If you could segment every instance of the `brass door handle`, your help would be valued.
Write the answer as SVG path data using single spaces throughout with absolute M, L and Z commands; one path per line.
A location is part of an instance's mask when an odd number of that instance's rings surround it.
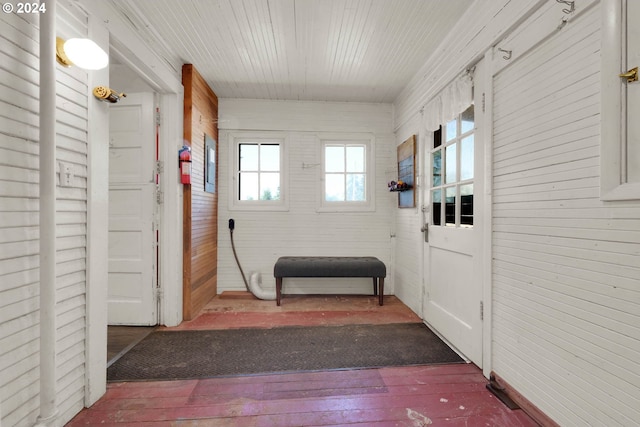
M 619 77 L 624 78 L 626 78 L 628 83 L 638 81 L 638 67 L 636 67 L 631 69 L 625 73 L 619 74 Z

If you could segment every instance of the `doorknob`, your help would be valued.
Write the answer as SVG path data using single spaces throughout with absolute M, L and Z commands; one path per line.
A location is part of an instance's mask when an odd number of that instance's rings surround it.
M 638 81 L 638 67 L 636 67 L 631 69 L 625 73 L 619 74 L 619 77 L 624 78 L 626 78 L 628 83 Z
M 424 233 L 424 239 L 425 243 L 428 243 L 428 224 L 425 223 L 421 228 L 420 231 Z

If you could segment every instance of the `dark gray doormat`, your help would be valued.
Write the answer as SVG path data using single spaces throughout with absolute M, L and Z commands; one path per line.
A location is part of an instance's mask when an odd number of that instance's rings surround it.
M 422 323 L 403 323 L 399 324 L 302 327 L 282 327 L 270 329 L 248 329 L 193 331 L 154 331 L 108 368 L 107 374 L 108 381 L 188 379 L 227 376 L 309 371 L 455 363 L 464 361 Z

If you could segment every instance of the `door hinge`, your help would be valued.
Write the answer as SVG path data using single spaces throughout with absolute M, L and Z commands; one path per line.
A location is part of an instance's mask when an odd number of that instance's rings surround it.
M 484 320 L 484 308 L 483 301 L 480 301 L 480 320 Z
M 485 112 L 486 102 L 486 97 L 484 91 L 482 94 L 482 110 L 483 114 Z
M 158 160 L 155 165 L 155 170 L 156 174 L 160 174 L 164 172 L 164 167 L 163 162 Z
M 156 125 L 158 125 L 158 127 L 161 123 L 161 115 L 159 110 L 156 110 L 155 119 Z
M 162 191 L 158 188 L 156 188 L 156 200 L 157 204 L 162 204 L 164 201 L 164 196 Z

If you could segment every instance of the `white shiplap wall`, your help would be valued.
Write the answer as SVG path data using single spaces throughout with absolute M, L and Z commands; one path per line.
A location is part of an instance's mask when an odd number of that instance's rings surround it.
M 483 56 L 485 51 L 497 41 L 516 24 L 523 16 L 539 4 L 553 0 L 477 0 L 467 9 L 462 17 L 448 33 L 436 51 L 428 58 L 423 66 L 394 101 L 395 113 L 394 125 L 396 129 L 405 124 L 432 98 L 436 95 L 461 72 Z M 561 9 L 567 5 L 556 4 Z
M 396 133 L 396 147 L 412 135 L 416 135 L 416 177 L 415 181 L 416 201 L 416 208 L 397 208 L 397 194 L 394 198 L 395 213 L 394 218 L 394 271 L 395 295 L 416 313 L 422 316 L 423 288 L 423 258 L 424 254 L 423 245 L 423 234 L 420 230 L 423 223 L 423 214 L 420 208 L 422 203 L 423 162 L 425 150 L 424 137 L 421 133 L 421 114 L 416 114 L 402 127 Z M 397 148 L 393 148 L 396 153 Z
M 3 426 L 32 426 L 38 414 L 39 371 L 38 254 L 38 191 L 39 33 L 36 15 L 1 14 L 0 19 L 0 77 L 0 267 L 0 401 Z M 76 68 L 64 69 L 59 67 L 57 75 L 57 159 L 71 165 L 74 175 L 70 187 L 57 187 L 57 299 L 56 304 L 57 326 L 57 400 L 59 411 L 58 425 L 62 425 L 83 407 L 84 393 L 85 259 L 86 248 L 87 114 L 87 73 Z M 57 32 L 59 36 L 87 35 L 87 17 L 64 0 L 58 4 Z
M 315 102 L 220 99 L 219 185 L 218 280 L 218 292 L 229 290 L 244 290 L 244 285 L 232 254 L 227 219 L 235 218 L 234 242 L 246 276 L 252 271 L 261 272 L 265 289 L 274 289 L 273 266 L 279 256 L 302 255 L 378 256 L 387 266 L 386 293 L 391 293 L 393 286 L 393 274 L 390 263 L 391 247 L 392 212 L 395 200 L 386 187 L 388 169 L 395 163 L 395 143 L 391 132 L 392 112 L 390 104 L 333 103 Z M 230 135 L 235 131 L 255 131 L 276 131 L 287 135 L 289 208 L 287 212 L 229 210 L 230 173 L 229 164 Z M 375 136 L 376 170 L 375 188 L 376 207 L 374 212 L 320 213 L 316 211 L 320 196 L 319 167 L 302 167 L 303 163 L 310 165 L 319 163 L 319 140 L 323 133 L 355 133 Z M 285 281 L 284 288 L 285 293 L 371 293 L 371 279 L 290 279 Z
M 562 426 L 633 426 L 640 420 L 640 212 L 640 202 L 606 203 L 599 200 L 600 108 L 600 6 L 596 5 L 494 77 L 493 206 L 493 370 Z
M 466 68 L 475 62 L 527 12 L 541 2 L 537 0 L 524 0 L 516 2 L 505 0 L 501 1 L 475 1 L 445 38 L 443 42 L 430 58 L 426 58 L 423 66 L 394 102 L 394 127 L 397 145 L 413 134 L 419 135 L 422 131 L 420 111 L 423 105 L 440 92 L 443 88 Z M 419 230 L 421 226 L 422 218 L 421 212 L 398 208 L 396 218 L 396 233 L 394 257 L 399 266 L 396 272 L 395 292 L 403 302 L 419 313 L 417 307 L 421 307 L 422 287 L 421 279 L 423 235 Z M 424 149 L 423 138 L 419 138 L 418 150 L 419 164 L 424 163 Z

